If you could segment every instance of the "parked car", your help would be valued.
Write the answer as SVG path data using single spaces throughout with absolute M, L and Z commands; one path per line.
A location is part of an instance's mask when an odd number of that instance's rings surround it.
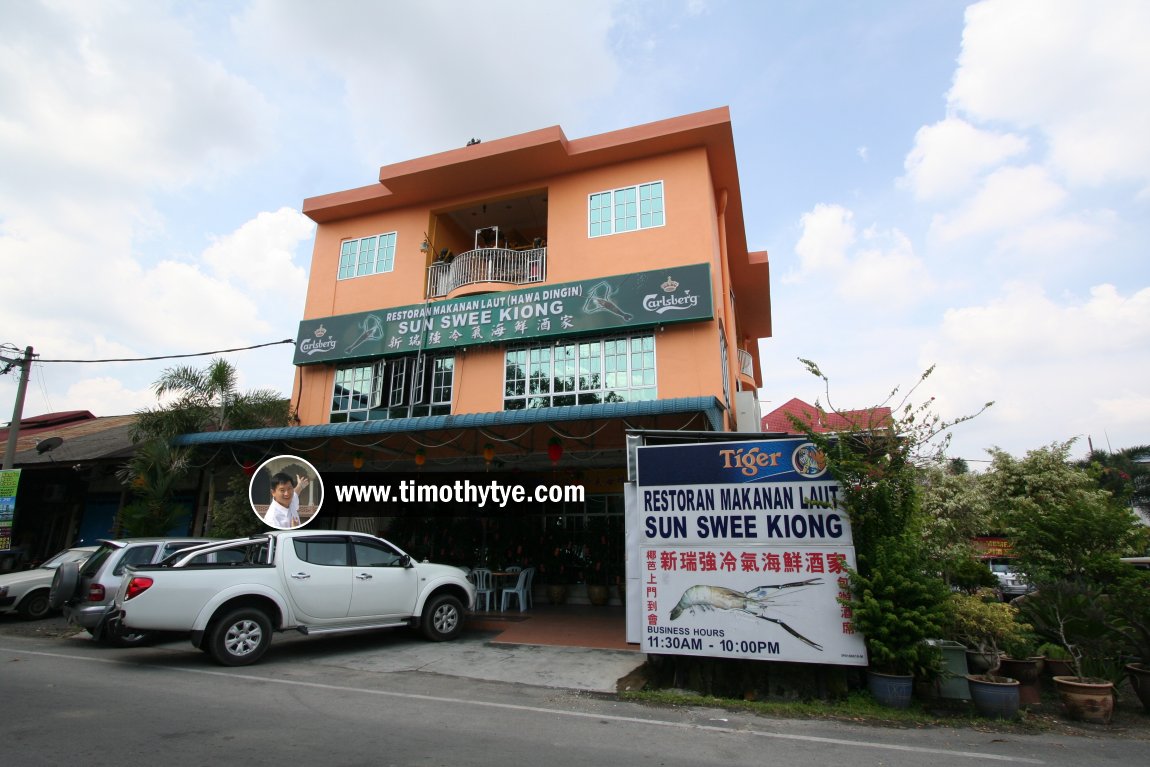
M 297 529 L 272 532 L 202 547 L 156 566 L 133 566 L 128 569 L 110 612 L 112 623 L 125 631 L 164 631 L 190 634 L 192 643 L 223 665 L 238 666 L 256 662 L 268 649 L 273 631 L 294 630 L 306 635 L 406 626 L 417 627 L 432 642 L 457 638 L 466 612 L 474 607 L 475 587 L 459 567 L 417 561 L 387 541 L 367 534 L 347 531 L 306 531 Z
M 0 613 L 16 611 L 25 619 L 34 620 L 45 617 L 53 611 L 49 603 L 50 588 L 57 568 L 66 563 L 81 564 L 98 549 L 94 546 L 85 546 L 66 549 L 56 554 L 38 567 L 32 569 L 0 576 Z
M 1025 582 L 1020 574 L 1013 570 L 1013 564 L 1010 558 L 1003 557 L 998 557 L 987 560 L 987 564 L 999 582 L 998 591 L 1004 601 L 1009 601 L 1019 596 L 1032 592 L 1035 588 L 1030 584 Z
M 96 640 L 119 646 L 132 646 L 145 643 L 153 637 L 145 632 L 126 633 L 109 630 L 105 618 L 106 609 L 117 592 L 126 567 L 156 563 L 178 551 L 206 543 L 211 543 L 215 539 L 186 537 L 182 538 L 132 538 L 99 540 L 100 545 L 81 567 L 74 563 L 67 563 L 57 569 L 51 584 L 50 603 L 53 608 L 62 608 L 68 621 L 89 631 Z

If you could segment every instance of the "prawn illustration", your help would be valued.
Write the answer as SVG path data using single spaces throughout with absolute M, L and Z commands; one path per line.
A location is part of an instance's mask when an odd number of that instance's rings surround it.
M 589 296 L 585 302 L 583 310 L 585 314 L 590 314 L 605 311 L 616 316 L 625 321 L 630 321 L 633 315 L 625 311 L 610 298 L 615 292 L 607 282 L 600 282 L 590 289 Z
M 821 652 L 822 646 L 802 635 L 780 619 L 771 617 L 765 614 L 769 607 L 768 602 L 782 589 L 796 588 L 821 584 L 821 579 L 815 578 L 806 580 L 776 585 L 765 585 L 743 592 L 720 586 L 696 585 L 688 588 L 670 614 L 670 620 L 676 620 L 687 610 L 693 614 L 697 609 L 702 611 L 717 610 L 742 612 L 754 617 L 774 623 L 801 641 Z
M 368 315 L 361 323 L 362 333 L 349 346 L 346 351 L 351 352 L 367 341 L 372 341 L 381 339 L 383 335 L 383 326 L 379 318 L 374 315 Z

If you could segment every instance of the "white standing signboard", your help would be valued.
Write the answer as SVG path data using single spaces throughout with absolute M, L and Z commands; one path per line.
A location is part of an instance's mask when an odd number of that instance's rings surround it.
M 839 599 L 849 595 L 846 567 L 854 567 L 855 559 L 848 514 L 841 508 L 839 484 L 827 474 L 825 459 L 813 444 L 801 438 L 638 447 L 636 451 L 636 481 L 629 520 L 638 525 L 642 649 L 646 652 L 864 666 L 867 662 L 863 638 L 854 632 L 849 609 Z

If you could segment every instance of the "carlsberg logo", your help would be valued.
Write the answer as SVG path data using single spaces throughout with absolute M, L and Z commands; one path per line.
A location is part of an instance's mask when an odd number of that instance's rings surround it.
M 305 339 L 299 345 L 300 352 L 309 356 L 318 353 L 334 351 L 338 342 L 333 337 L 325 340 L 315 339 Z
M 685 310 L 697 307 L 699 300 L 698 296 L 687 293 L 682 296 L 674 296 L 651 294 L 645 296 L 642 303 L 644 310 L 660 314 L 673 310 Z

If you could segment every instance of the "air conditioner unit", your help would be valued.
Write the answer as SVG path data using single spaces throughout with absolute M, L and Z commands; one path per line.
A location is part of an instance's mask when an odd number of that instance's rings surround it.
M 740 432 L 762 432 L 760 404 L 755 390 L 735 392 L 736 430 Z

